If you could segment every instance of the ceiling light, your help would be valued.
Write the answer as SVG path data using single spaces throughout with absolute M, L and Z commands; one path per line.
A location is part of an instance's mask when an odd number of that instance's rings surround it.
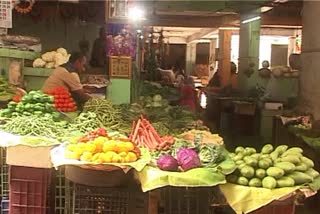
M 256 17 L 249 18 L 241 22 L 244 24 L 248 23 L 258 20 L 262 19 L 261 18 L 261 16 L 254 16 Z
M 261 13 L 264 13 L 269 11 L 273 9 L 273 7 L 266 6 L 262 6 L 264 7 L 261 7 Z
M 130 20 L 137 21 L 145 19 L 144 15 L 145 15 L 144 11 L 142 9 L 137 7 L 132 7 L 134 8 L 129 9 L 128 13 L 128 17 Z

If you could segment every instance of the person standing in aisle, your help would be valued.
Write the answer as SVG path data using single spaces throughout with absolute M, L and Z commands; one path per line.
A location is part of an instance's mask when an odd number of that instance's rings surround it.
M 104 67 L 106 64 L 106 32 L 105 28 L 101 27 L 99 33 L 99 38 L 96 39 L 94 43 L 92 48 L 92 52 L 91 56 L 90 65 L 93 67 Z
M 194 85 L 194 81 L 193 81 L 192 77 L 187 77 L 184 81 L 184 82 L 180 89 L 180 104 L 183 106 L 187 106 L 191 111 L 195 112 L 196 110 L 196 97 Z
M 70 57 L 68 62 L 56 68 L 51 74 L 45 82 L 42 89 L 44 91 L 52 90 L 59 87 L 63 87 L 69 90 L 75 100 L 80 107 L 87 101 L 92 98 L 89 94 L 85 92 L 82 85 L 78 74 L 84 70 L 86 62 L 86 57 L 78 52 L 73 52 Z

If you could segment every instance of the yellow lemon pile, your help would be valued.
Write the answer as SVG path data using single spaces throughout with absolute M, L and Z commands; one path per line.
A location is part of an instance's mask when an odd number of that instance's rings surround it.
M 66 149 L 66 158 L 72 159 L 76 159 L 78 160 L 91 162 L 100 164 L 101 163 L 125 163 L 134 162 L 138 159 L 138 155 L 135 152 L 135 147 L 132 142 L 127 141 L 123 140 L 110 139 L 106 137 L 98 137 L 93 140 L 86 143 L 79 143 L 69 144 Z

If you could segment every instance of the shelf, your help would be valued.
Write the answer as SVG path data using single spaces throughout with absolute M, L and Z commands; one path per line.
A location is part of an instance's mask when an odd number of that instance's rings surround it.
M 25 51 L 14 49 L 0 48 L 0 57 L 17 58 L 24 59 L 33 60 L 37 58 L 41 55 L 39 52 Z
M 43 68 L 38 68 L 24 67 L 23 70 L 23 75 L 26 76 L 31 76 L 46 77 L 50 76 L 51 72 L 52 74 L 53 69 Z

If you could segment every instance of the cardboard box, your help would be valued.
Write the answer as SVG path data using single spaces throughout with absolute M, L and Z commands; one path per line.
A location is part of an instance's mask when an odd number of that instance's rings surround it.
M 53 166 L 51 160 L 51 154 L 50 156 L 51 149 L 55 146 L 46 146 L 34 147 L 23 145 L 19 145 L 15 146 L 7 147 L 7 159 L 6 161 L 8 165 L 23 166 L 27 167 L 44 168 L 52 168 Z

